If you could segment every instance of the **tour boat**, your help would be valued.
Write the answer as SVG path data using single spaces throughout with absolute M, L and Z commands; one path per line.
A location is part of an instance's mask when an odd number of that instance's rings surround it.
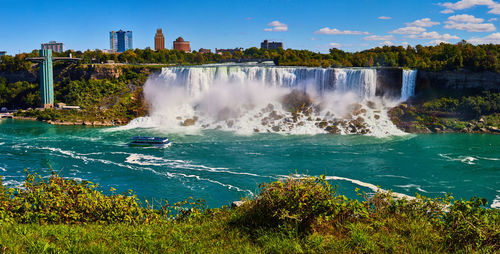
M 132 137 L 129 146 L 142 147 L 161 147 L 161 148 L 170 146 L 171 144 L 168 138 L 162 137 L 150 137 L 138 136 L 136 137 Z

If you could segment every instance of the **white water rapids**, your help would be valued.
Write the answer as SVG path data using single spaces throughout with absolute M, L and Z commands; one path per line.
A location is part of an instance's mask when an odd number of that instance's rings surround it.
M 250 134 L 256 132 L 271 132 L 287 134 L 311 134 L 326 133 L 335 128 L 335 133 L 346 134 L 360 133 L 380 137 L 405 134 L 392 124 L 387 114 L 387 110 L 398 103 L 401 99 L 406 99 L 413 94 L 415 85 L 408 82 L 404 75 L 402 87 L 402 98 L 383 98 L 375 96 L 377 85 L 377 70 L 370 68 L 349 68 L 345 69 L 293 67 L 221 65 L 215 66 L 180 67 L 164 68 L 159 75 L 152 75 L 147 81 L 144 88 L 145 99 L 149 106 L 149 116 L 135 119 L 120 129 L 141 128 L 156 128 L 170 132 L 196 132 L 203 129 L 218 129 L 234 131 L 240 134 Z M 313 104 L 294 114 L 283 102 L 283 98 L 295 90 L 306 93 Z

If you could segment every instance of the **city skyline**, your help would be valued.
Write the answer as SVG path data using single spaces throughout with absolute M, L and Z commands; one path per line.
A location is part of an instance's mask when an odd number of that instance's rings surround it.
M 40 43 L 51 41 L 61 41 L 68 50 L 109 49 L 109 31 L 117 29 L 134 31 L 134 48 L 154 48 L 154 36 L 157 28 L 163 28 L 166 41 L 173 41 L 179 37 L 187 38 L 191 43 L 191 49 L 207 48 L 212 49 L 216 48 L 257 47 L 262 40 L 285 42 L 285 48 L 305 49 L 317 52 L 327 52 L 329 48 L 335 47 L 347 51 L 357 51 L 383 45 L 431 45 L 442 42 L 455 43 L 464 39 L 474 44 L 485 43 L 500 43 L 500 34 L 497 29 L 500 12 L 500 2 L 491 0 L 398 1 L 394 0 L 376 1 L 365 0 L 353 2 L 345 1 L 257 1 L 250 3 L 242 1 L 213 1 L 209 2 L 185 1 L 181 3 L 170 1 L 157 2 L 146 0 L 138 4 L 132 1 L 121 1 L 119 5 L 114 1 L 75 1 L 70 4 L 61 0 L 40 3 L 30 0 L 3 0 L 5 18 L 0 21 L 2 36 L 0 40 L 0 50 L 12 54 L 31 51 L 39 48 Z M 41 11 L 44 15 L 43 30 L 38 25 Z

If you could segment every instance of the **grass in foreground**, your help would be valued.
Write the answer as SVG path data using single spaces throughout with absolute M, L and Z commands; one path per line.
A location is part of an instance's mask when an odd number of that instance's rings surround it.
M 0 189 L 0 252 L 11 253 L 27 252 L 38 253 L 74 252 L 79 253 L 162 253 L 166 252 L 205 253 L 225 252 L 248 253 L 292 253 L 395 252 L 430 252 L 434 253 L 465 252 L 495 253 L 500 251 L 500 220 L 499 209 L 485 209 L 486 200 L 474 198 L 469 201 L 454 200 L 450 197 L 435 199 L 420 197 L 414 200 L 396 200 L 388 193 L 378 193 L 361 201 L 350 199 L 336 193 L 336 189 L 321 178 L 292 178 L 262 185 L 260 194 L 253 199 L 249 199 L 239 208 L 206 209 L 204 202 L 190 200 L 172 205 L 166 204 L 160 209 L 154 210 L 145 205 L 140 205 L 133 193 L 105 195 L 94 184 L 64 179 L 56 175 L 45 181 L 37 176 L 28 174 L 24 189 Z

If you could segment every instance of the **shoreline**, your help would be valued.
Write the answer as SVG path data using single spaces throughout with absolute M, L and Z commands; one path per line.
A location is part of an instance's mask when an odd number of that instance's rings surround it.
M 438 129 L 440 128 L 431 129 L 426 127 L 422 128 L 416 128 L 408 122 L 400 122 L 396 124 L 397 128 L 409 134 L 447 134 L 451 133 L 462 134 L 483 134 L 500 135 L 500 128 L 492 126 L 483 127 L 479 128 L 473 121 L 469 122 L 470 127 L 465 129 L 459 130 L 455 130 L 450 128 L 446 129 Z M 34 117 L 14 116 L 9 117 L 3 117 L 8 119 L 19 120 L 38 121 L 53 125 L 66 126 L 81 126 L 104 127 L 117 127 L 126 125 L 128 122 L 120 120 L 104 121 L 90 121 L 78 120 L 74 121 L 56 120 L 40 120 Z

